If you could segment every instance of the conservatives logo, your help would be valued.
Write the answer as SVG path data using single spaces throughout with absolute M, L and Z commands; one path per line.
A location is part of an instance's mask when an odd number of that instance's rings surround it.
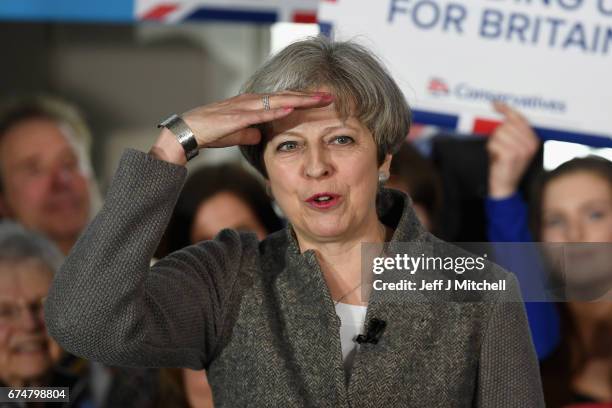
M 440 78 L 434 77 L 429 82 L 428 86 L 428 90 L 432 95 L 437 96 L 445 96 L 449 94 L 449 88 L 445 81 L 444 80 Z
M 567 104 L 564 100 L 547 99 L 537 95 L 522 95 L 499 91 L 476 87 L 465 83 L 459 83 L 451 89 L 445 80 L 438 77 L 432 77 L 427 86 L 427 90 L 432 96 L 439 97 L 454 97 L 460 100 L 465 100 L 479 102 L 491 102 L 495 100 L 508 103 L 520 108 L 540 110 L 557 113 L 565 113 L 567 109 Z

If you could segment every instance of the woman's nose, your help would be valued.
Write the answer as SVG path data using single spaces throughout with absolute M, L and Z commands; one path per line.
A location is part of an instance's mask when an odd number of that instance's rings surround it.
M 53 184 L 57 186 L 64 186 L 68 185 L 72 182 L 73 178 L 73 172 L 69 169 L 61 166 L 54 169 L 52 176 Z
M 306 151 L 305 166 L 305 173 L 306 177 L 311 178 L 319 178 L 323 177 L 328 176 L 332 173 L 333 167 L 330 160 L 329 155 L 323 148 L 313 148 Z
M 576 221 L 570 224 L 567 234 L 568 236 L 568 242 L 582 242 L 585 240 L 584 231 L 584 226 L 579 222 Z

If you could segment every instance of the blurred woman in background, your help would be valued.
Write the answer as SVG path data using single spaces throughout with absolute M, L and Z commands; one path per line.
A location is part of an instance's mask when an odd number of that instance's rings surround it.
M 61 263 L 63 257 L 51 243 L 37 234 L 29 232 L 16 224 L 5 221 L 0 224 L 0 382 L 12 387 L 39 386 L 46 384 L 46 377 L 50 375 L 53 365 L 59 361 L 61 350 L 55 341 L 48 336 L 42 316 L 42 301 L 46 297 L 53 275 Z
M 570 160 L 543 176 L 536 185 L 533 209 L 534 214 L 533 221 L 538 238 L 543 242 L 573 243 L 565 251 L 568 271 L 564 273 L 567 294 L 577 289 L 579 275 L 588 275 L 588 279 L 599 279 L 591 269 L 598 266 L 592 262 L 602 256 L 610 258 L 610 246 L 599 244 L 591 245 L 589 257 L 585 259 L 571 259 L 572 254 L 586 248 L 574 243 L 612 243 L 612 162 L 598 157 L 588 157 Z M 543 383 L 548 404 L 552 407 L 570 406 L 581 403 L 602 403 L 594 406 L 609 406 L 612 401 L 612 303 L 609 297 L 602 301 L 584 302 L 573 299 L 557 304 L 561 318 L 561 343 L 552 355 L 542 363 Z M 612 263 L 606 262 L 607 282 L 602 288 L 601 282 L 583 282 L 581 286 L 598 286 L 605 292 L 611 289 L 609 284 L 612 273 Z
M 64 257 L 54 244 L 39 234 L 27 230 L 15 223 L 5 221 L 0 223 L 0 387 L 70 387 L 70 403 L 61 406 L 78 407 L 91 407 L 94 402 L 90 395 L 88 377 L 76 375 L 57 365 L 61 358 L 62 351 L 58 344 L 48 335 L 43 317 L 43 302 L 47 295 L 53 277 Z M 57 406 L 57 403 L 39 403 L 41 407 L 48 406 Z
M 529 217 L 526 205 L 518 191 L 518 186 L 525 170 L 539 148 L 540 142 L 524 117 L 503 104 L 496 104 L 498 111 L 505 115 L 505 121 L 492 135 L 487 145 L 490 158 L 488 214 L 490 235 L 497 237 L 492 241 L 525 242 L 534 240 L 549 243 L 573 243 L 563 248 L 566 255 L 586 247 L 576 243 L 599 243 L 590 246 L 590 257 L 570 264 L 566 256 L 564 266 L 573 270 L 563 270 L 565 291 L 576 289 L 578 276 L 593 275 L 587 266 L 602 264 L 592 262 L 593 258 L 608 257 L 603 251 L 612 240 L 612 162 L 598 157 L 579 158 L 568 161 L 552 171 L 543 174 L 535 184 L 532 195 L 531 217 Z M 612 302 L 606 301 L 585 303 L 569 298 L 567 302 L 555 304 L 560 318 L 560 343 L 550 350 L 546 350 L 541 366 L 546 402 L 549 407 L 568 407 L 587 402 L 609 407 L 612 397 Z M 533 322 L 530 307 L 545 308 L 548 303 L 527 303 L 528 314 L 535 341 L 550 339 L 555 334 L 536 332 L 544 327 L 551 331 L 551 320 L 557 317 L 541 310 Z M 607 283 L 612 272 L 609 262 L 607 266 Z M 603 292 L 610 290 L 608 286 L 602 288 Z
M 237 165 L 229 163 L 215 166 L 204 166 L 194 171 L 187 180 L 179 197 L 165 235 L 156 254 L 158 258 L 197 242 L 212 239 L 224 228 L 255 232 L 260 241 L 267 235 L 283 228 L 283 222 L 276 214 L 263 185 L 253 174 Z

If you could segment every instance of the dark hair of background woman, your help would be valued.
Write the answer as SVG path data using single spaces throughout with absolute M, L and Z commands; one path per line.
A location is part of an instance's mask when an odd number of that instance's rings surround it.
M 442 185 L 441 179 L 436 168 L 430 160 L 426 158 L 410 143 L 404 143 L 398 152 L 394 155 L 391 163 L 390 172 L 391 179 L 396 179 L 404 185 L 413 202 L 422 205 L 428 214 L 432 225 L 432 231 L 434 234 L 438 233 L 443 198 Z

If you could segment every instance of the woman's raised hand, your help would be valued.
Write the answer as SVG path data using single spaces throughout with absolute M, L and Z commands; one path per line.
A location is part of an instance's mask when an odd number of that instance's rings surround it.
M 195 108 L 181 115 L 183 119 L 193 132 L 200 148 L 224 147 L 247 144 L 257 144 L 261 139 L 260 131 L 252 126 L 263 123 L 270 122 L 288 115 L 294 110 L 327 106 L 333 101 L 333 97 L 330 93 L 316 92 L 311 93 L 284 91 L 268 95 L 269 109 L 265 107 L 264 94 L 244 94 L 211 104 Z M 151 154 L 161 159 L 179 164 L 185 164 L 186 160 L 182 148 L 175 138 L 167 129 L 163 129 L 157 141 L 150 151 Z
M 540 142 L 527 120 L 520 113 L 501 102 L 494 102 L 494 109 L 505 117 L 502 124 L 498 126 L 487 142 L 487 149 L 489 156 L 489 196 L 493 198 L 506 198 L 515 193 L 522 177 L 533 157 L 538 150 Z

